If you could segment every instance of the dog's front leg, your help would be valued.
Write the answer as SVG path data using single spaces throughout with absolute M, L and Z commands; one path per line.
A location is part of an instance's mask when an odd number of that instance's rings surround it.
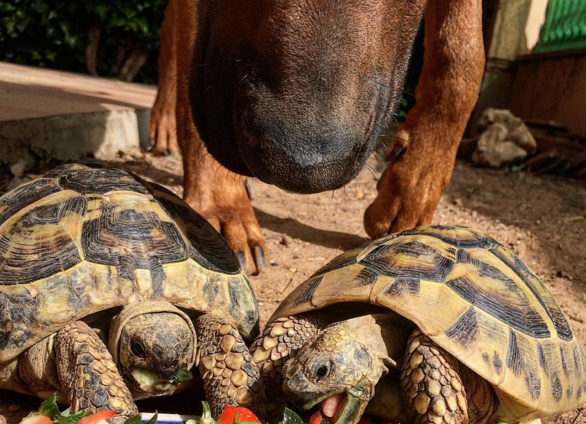
M 458 146 L 477 98 L 483 73 L 485 61 L 482 34 L 481 0 L 430 0 L 425 15 L 425 45 L 424 66 L 416 91 L 417 102 L 397 134 L 398 148 L 404 150 L 397 158 L 390 158 L 390 164 L 379 182 L 379 193 L 377 198 L 367 210 L 364 219 L 366 232 L 373 238 L 383 234 L 400 231 L 419 225 L 430 223 L 442 193 L 449 183 L 454 165 Z
M 245 185 L 245 178 L 229 171 L 218 163 L 207 151 L 193 123 L 187 83 L 178 83 L 177 88 L 177 131 L 183 157 L 184 179 L 184 200 L 212 224 L 224 237 L 230 246 L 236 253 L 245 271 L 250 275 L 264 270 L 265 266 L 267 248 L 259 225 L 251 205 Z M 176 55 L 178 74 L 186 79 L 192 65 L 191 60 L 196 33 L 197 13 L 197 0 L 172 0 L 178 13 L 174 22 L 177 46 Z
M 177 138 L 177 129 L 175 112 L 177 95 L 177 84 L 186 84 L 187 76 L 177 75 L 176 29 L 175 0 L 170 0 L 167 6 L 161 29 L 161 40 L 158 67 L 159 74 L 157 95 L 151 113 L 149 132 L 149 138 L 154 152 L 160 154 L 170 154 L 177 153 L 179 149 Z

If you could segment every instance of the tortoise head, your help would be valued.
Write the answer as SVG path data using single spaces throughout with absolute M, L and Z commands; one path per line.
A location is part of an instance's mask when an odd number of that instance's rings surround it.
M 359 421 L 374 393 L 374 388 L 381 376 L 386 370 L 376 354 L 353 334 L 338 325 L 326 330 L 302 347 L 295 358 L 291 359 L 285 364 L 283 372 L 283 389 L 288 398 L 301 409 L 307 410 L 321 402 L 322 414 L 331 423 L 343 423 L 354 424 Z
M 186 387 L 192 376 L 190 370 L 195 360 L 196 338 L 193 328 L 183 317 L 175 313 L 163 312 L 147 313 L 130 318 L 121 329 L 118 354 L 120 368 L 124 377 L 130 386 L 132 391 L 140 397 L 162 396 L 172 394 Z

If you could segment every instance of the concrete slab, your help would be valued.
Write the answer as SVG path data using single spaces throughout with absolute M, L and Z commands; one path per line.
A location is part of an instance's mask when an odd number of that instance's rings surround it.
M 0 62 L 0 164 L 24 164 L 28 169 L 36 160 L 48 157 L 61 160 L 77 160 L 90 156 L 105 160 L 112 158 L 120 152 L 131 154 L 141 147 L 148 146 L 148 128 L 151 108 L 156 95 L 156 87 L 51 70 L 28 67 Z

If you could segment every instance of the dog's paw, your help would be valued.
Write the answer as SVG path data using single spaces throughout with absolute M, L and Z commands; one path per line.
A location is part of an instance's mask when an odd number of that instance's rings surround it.
M 221 233 L 237 256 L 245 272 L 249 275 L 255 275 L 260 273 L 265 269 L 267 260 L 267 247 L 263 237 L 262 232 L 251 205 L 248 191 L 243 178 L 226 178 L 218 187 L 208 188 L 214 191 L 208 203 L 203 205 L 199 202 L 187 202 L 197 211 L 212 225 Z
M 449 182 L 453 168 L 453 161 L 446 157 L 431 157 L 415 150 L 406 149 L 400 157 L 391 163 L 378 182 L 378 195 L 374 202 L 367 208 L 364 217 L 364 224 L 367 234 L 372 238 L 376 238 L 422 225 L 431 223 L 435 209 L 445 188 Z
M 151 147 L 151 151 L 156 154 L 163 155 L 175 154 L 179 153 L 179 149 L 177 137 L 177 127 L 175 115 L 175 105 L 171 102 L 159 101 L 158 97 L 151 111 L 151 118 L 149 126 L 149 140 Z

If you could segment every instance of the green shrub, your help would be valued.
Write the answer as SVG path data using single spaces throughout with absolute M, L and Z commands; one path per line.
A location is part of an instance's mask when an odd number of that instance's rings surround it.
M 90 42 L 88 34 L 91 28 L 99 28 L 101 34 L 97 50 L 95 70 L 99 76 L 120 77 L 121 64 L 133 51 L 139 51 L 146 55 L 146 61 L 134 81 L 156 84 L 157 78 L 157 64 L 161 25 L 168 0 L 0 0 L 0 61 L 85 73 L 89 71 L 86 61 L 86 48 Z M 423 51 L 422 30 L 416 41 L 405 92 L 400 104 L 396 118 L 400 123 L 404 120 L 408 111 L 415 103 L 413 92 L 421 71 Z
M 121 67 L 133 50 L 148 59 L 134 80 L 150 83 L 156 82 L 160 27 L 168 0 L 93 0 L 73 1 L 53 0 L 0 0 L 0 60 L 16 63 L 79 72 L 88 72 L 86 60 L 86 49 L 89 43 L 89 28 L 99 29 L 100 37 L 97 46 L 96 64 L 95 69 L 98 75 L 112 77 L 119 76 Z

